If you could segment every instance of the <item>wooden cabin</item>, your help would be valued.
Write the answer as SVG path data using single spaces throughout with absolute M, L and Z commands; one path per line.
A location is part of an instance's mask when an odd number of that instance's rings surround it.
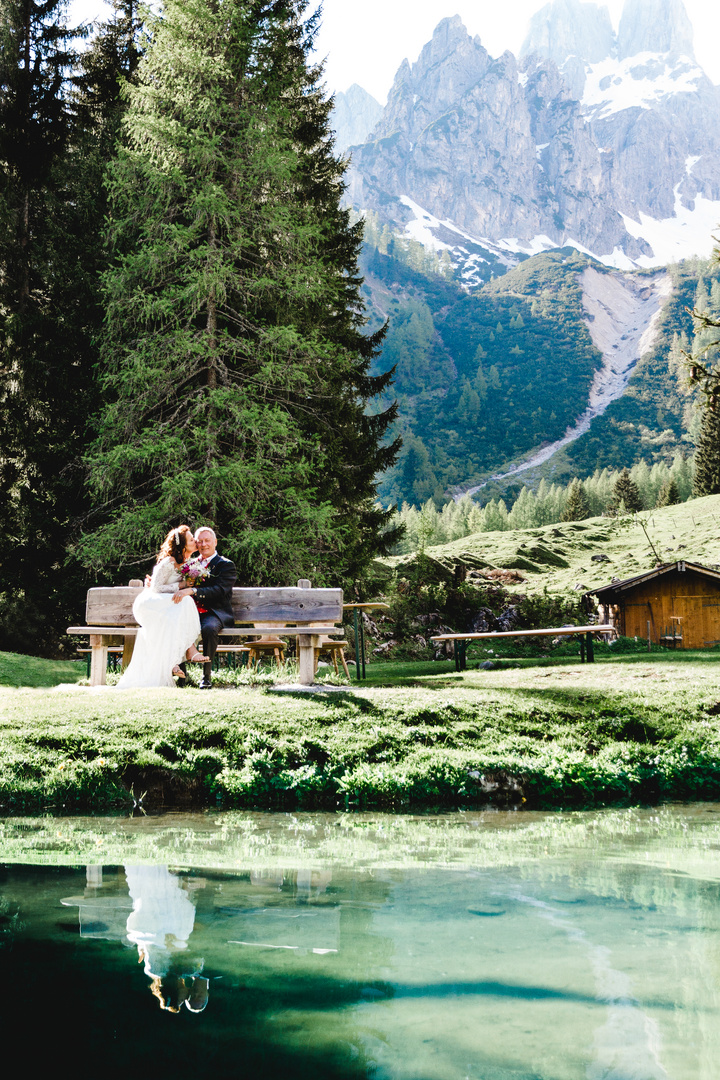
M 599 618 L 601 623 L 611 623 L 620 635 L 640 638 L 671 647 L 691 649 L 707 648 L 720 643 L 720 570 L 683 561 L 657 567 L 653 570 L 621 581 L 616 579 L 611 584 L 590 591 L 587 595 L 596 597 L 599 603 Z

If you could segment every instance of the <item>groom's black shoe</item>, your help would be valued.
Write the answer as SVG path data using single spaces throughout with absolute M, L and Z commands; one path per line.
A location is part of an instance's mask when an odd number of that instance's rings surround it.
M 199 686 L 200 689 L 212 689 L 212 665 L 208 663 L 203 665 L 203 676 Z

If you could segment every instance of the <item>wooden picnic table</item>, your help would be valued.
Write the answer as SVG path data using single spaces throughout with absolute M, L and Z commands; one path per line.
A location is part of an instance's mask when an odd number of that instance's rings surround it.
M 466 670 L 466 657 L 467 643 L 474 640 L 513 637 L 558 636 L 576 636 L 580 637 L 581 662 L 585 662 L 587 653 L 587 662 L 594 662 L 594 653 L 591 635 L 599 633 L 616 633 L 616 628 L 610 624 L 595 624 L 597 625 L 573 626 L 525 630 L 477 632 L 439 635 L 431 637 L 431 641 L 453 641 L 455 665 L 457 671 Z

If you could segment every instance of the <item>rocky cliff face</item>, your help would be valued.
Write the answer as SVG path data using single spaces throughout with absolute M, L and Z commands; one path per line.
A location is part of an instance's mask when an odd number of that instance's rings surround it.
M 333 128 L 335 132 L 335 142 L 339 151 L 343 152 L 350 146 L 364 142 L 382 116 L 383 108 L 375 98 L 357 84 L 353 84 L 346 92 L 339 92 L 335 94 L 333 114 Z
M 574 0 L 554 0 L 535 15 L 519 61 L 509 52 L 492 59 L 477 37 L 471 38 L 458 17 L 443 20 L 413 66 L 405 62 L 398 71 L 386 108 L 366 143 L 354 148 L 349 194 L 356 207 L 373 209 L 387 223 L 452 251 L 454 261 L 464 263 L 468 282 L 483 250 L 520 254 L 572 244 L 615 266 L 656 265 L 697 253 L 708 254 L 720 215 L 720 93 L 693 61 L 691 27 L 680 0 L 627 0 L 617 36 L 604 8 Z

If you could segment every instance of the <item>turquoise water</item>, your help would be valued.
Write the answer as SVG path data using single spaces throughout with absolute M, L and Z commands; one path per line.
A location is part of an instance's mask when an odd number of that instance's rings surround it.
M 0 966 L 3 1029 L 31 1053 L 34 1071 L 56 1071 L 65 1059 L 80 1077 L 172 1070 L 213 1076 L 509 1080 L 718 1080 L 720 1069 L 720 806 L 701 806 L 569 814 L 469 813 L 432 817 L 332 814 L 211 814 L 132 819 L 7 819 L 0 821 Z

